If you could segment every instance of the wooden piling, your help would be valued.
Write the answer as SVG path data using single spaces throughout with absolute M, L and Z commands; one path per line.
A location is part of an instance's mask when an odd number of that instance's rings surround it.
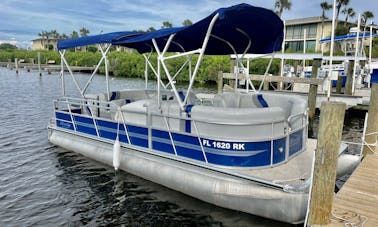
M 217 85 L 217 89 L 218 93 L 222 93 L 223 91 L 223 72 L 221 71 L 218 72 Z
M 42 76 L 41 69 L 41 55 L 39 51 L 37 54 L 38 67 L 39 75 L 40 76 Z
M 18 68 L 19 70 L 18 66 L 19 68 L 18 63 L 18 58 L 15 58 L 15 66 L 16 74 L 20 73 L 18 72 Z
M 269 82 L 267 82 L 265 81 L 263 85 L 263 90 L 267 91 L 268 89 L 269 91 Z
M 340 75 L 338 75 L 336 86 L 336 92 L 337 94 L 341 94 L 342 88 L 342 78 L 344 78 Z
M 321 106 L 321 112 L 319 125 L 317 147 L 315 155 L 315 162 L 314 171 L 312 179 L 312 188 L 310 198 L 309 215 L 307 223 L 307 226 L 318 225 L 324 225 L 329 223 L 331 213 L 335 182 L 336 178 L 336 172 L 338 152 L 340 145 L 345 112 L 346 104 L 341 102 L 323 102 Z
M 372 86 L 371 87 L 371 94 L 369 107 L 368 112 L 368 116 L 366 130 L 365 142 L 368 144 L 373 144 L 377 142 L 378 136 L 378 135 L 373 133 L 378 133 L 378 69 L 375 69 L 371 77 Z M 363 155 L 366 155 L 373 154 L 374 151 L 378 153 L 378 146 L 369 146 L 365 145 L 363 149 Z
M 344 93 L 348 95 L 352 95 L 353 79 L 353 74 L 354 64 L 355 64 L 354 60 L 350 60 L 348 64 L 347 77 L 347 79 L 345 87 L 345 91 Z
M 316 106 L 316 101 L 318 86 L 317 84 L 311 84 L 309 89 L 308 98 L 308 106 L 309 110 L 308 114 L 309 118 L 309 132 L 311 136 L 313 132 L 313 122 L 315 114 Z M 315 59 L 313 60 L 312 69 L 312 78 L 317 78 L 318 70 L 321 65 L 321 60 L 323 59 Z

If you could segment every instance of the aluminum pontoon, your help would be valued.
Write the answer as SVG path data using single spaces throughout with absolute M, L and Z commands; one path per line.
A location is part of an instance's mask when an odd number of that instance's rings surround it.
M 282 95 L 253 93 L 225 93 L 215 95 L 211 102 L 202 103 L 191 90 L 201 62 L 204 55 L 237 54 L 255 53 L 260 54 L 272 53 L 280 49 L 283 37 L 283 22 L 270 10 L 243 4 L 231 7 L 219 9 L 204 19 L 190 26 L 164 29 L 147 33 L 119 32 L 59 41 L 58 47 L 62 60 L 62 72 L 63 97 L 54 102 L 54 115 L 48 126 L 49 140 L 53 143 L 96 160 L 210 203 L 223 207 L 237 210 L 289 223 L 303 222 L 306 213 L 313 152 L 306 149 L 307 133 L 307 102 L 299 98 Z M 157 80 L 157 89 L 149 89 L 110 91 L 109 83 L 105 93 L 87 94 L 87 89 L 100 65 L 104 62 L 106 70 L 108 66 L 106 55 L 112 45 L 120 45 L 135 49 L 146 58 L 146 69 L 151 69 Z M 69 72 L 82 97 L 70 97 L 65 94 L 64 67 L 70 68 L 65 58 L 66 49 L 89 44 L 98 44 L 103 57 L 85 86 L 81 87 L 70 70 Z M 175 79 L 181 69 L 174 74 L 168 70 L 167 62 L 175 58 L 187 58 L 183 67 L 192 67 L 190 55 L 197 55 L 193 70 L 189 70 L 190 74 L 190 81 L 185 92 L 176 88 Z M 157 63 L 155 69 L 150 62 L 150 51 L 157 52 Z M 164 72 L 169 81 L 166 85 L 160 78 Z

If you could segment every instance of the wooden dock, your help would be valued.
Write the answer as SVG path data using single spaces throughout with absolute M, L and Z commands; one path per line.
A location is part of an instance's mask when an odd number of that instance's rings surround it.
M 347 226 L 357 226 L 374 227 L 378 226 L 378 155 L 367 155 L 362 162 L 335 196 L 333 200 L 331 222 L 326 226 L 344 226 L 349 222 L 355 224 Z
M 56 64 L 40 64 L 41 70 L 49 72 L 55 71 L 59 71 L 61 70 L 61 66 Z M 74 72 L 92 72 L 95 70 L 95 66 L 71 66 L 70 69 Z M 33 70 L 38 70 L 39 68 L 38 64 L 26 63 L 18 63 L 19 70 L 20 69 L 24 69 L 28 71 Z M 16 67 L 14 62 L 0 62 L 0 67 L 6 67 L 11 69 L 15 69 L 15 67 Z M 67 67 L 64 67 L 64 71 L 68 71 Z

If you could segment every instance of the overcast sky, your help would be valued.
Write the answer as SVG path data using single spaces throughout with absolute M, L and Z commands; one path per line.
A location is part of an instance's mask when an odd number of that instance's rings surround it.
M 118 31 L 135 30 L 140 29 L 145 30 L 152 26 L 159 29 L 163 21 L 169 21 L 175 26 L 180 26 L 185 19 L 190 19 L 193 23 L 208 15 L 220 7 L 225 7 L 241 3 L 244 1 L 226 0 L 1 0 L 0 5 L 0 43 L 6 42 L 10 42 L 20 47 L 25 47 L 30 46 L 31 40 L 38 38 L 38 32 L 44 31 L 56 30 L 60 33 L 71 34 L 73 30 L 79 31 L 82 27 L 89 29 L 91 35 L 109 32 Z M 285 11 L 282 16 L 283 19 L 294 19 L 321 15 L 320 3 L 326 0 L 291 0 L 292 4 L 291 10 Z M 378 24 L 378 0 L 350 0 L 350 5 L 356 13 L 362 13 L 367 10 L 372 11 L 375 16 L 375 23 Z M 247 0 L 243 2 L 253 5 L 273 9 L 275 0 Z M 327 15 L 331 18 L 332 10 L 329 10 Z M 334 0 L 327 0 L 331 5 Z M 351 20 L 357 21 L 357 16 Z

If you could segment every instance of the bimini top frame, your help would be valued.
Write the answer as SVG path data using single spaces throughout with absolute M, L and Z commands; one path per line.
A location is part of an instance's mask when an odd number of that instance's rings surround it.
M 140 53 L 144 54 L 146 60 L 149 61 L 147 54 L 155 51 L 158 56 L 156 70 L 149 62 L 145 64 L 152 69 L 158 80 L 158 94 L 160 91 L 161 79 L 162 72 L 166 73 L 169 83 L 163 87 L 171 86 L 182 110 L 185 108 L 189 94 L 199 69 L 200 64 L 204 55 L 215 55 L 244 54 L 248 53 L 265 54 L 280 50 L 283 38 L 283 22 L 275 13 L 270 10 L 245 4 L 240 4 L 231 7 L 218 9 L 207 17 L 192 25 L 188 26 L 172 28 L 168 28 L 142 34 L 130 33 L 123 36 L 118 34 L 114 37 L 105 37 L 103 41 L 107 41 L 112 45 L 121 45 L 126 47 L 135 49 Z M 194 54 L 199 54 L 193 71 L 190 76 L 190 81 L 184 98 L 181 98 L 175 86 L 174 79 L 177 75 L 172 76 L 168 69 L 166 62 L 172 59 L 180 57 L 188 57 Z M 68 40 L 65 45 L 58 45 L 59 50 L 70 47 Z M 106 64 L 106 56 L 107 50 L 102 51 Z M 179 52 L 174 54 L 168 54 L 168 52 Z M 190 63 L 184 62 L 190 67 Z M 82 92 L 86 90 L 81 89 Z
M 110 95 L 109 97 L 110 92 L 109 83 L 108 64 L 107 55 L 111 47 L 113 42 L 118 40 L 122 38 L 123 39 L 130 38 L 137 35 L 142 34 L 140 33 L 125 31 L 121 32 L 116 32 L 97 35 L 81 37 L 77 38 L 71 38 L 58 41 L 57 47 L 59 51 L 61 58 L 61 72 L 60 72 L 62 84 L 62 95 L 65 96 L 64 70 L 64 66 L 66 66 L 69 73 L 70 74 L 75 85 L 83 98 L 85 93 L 102 63 L 104 62 L 107 86 L 107 97 L 109 101 Z M 65 57 L 66 49 L 79 47 L 80 46 L 92 45 L 97 44 L 102 56 L 95 68 L 95 69 L 85 85 L 81 88 L 74 75 Z
M 152 51 L 156 51 L 158 55 L 157 69 L 153 70 L 159 81 L 161 77 L 161 70 L 165 73 L 169 81 L 168 85 L 171 87 L 182 109 L 184 110 L 191 89 L 198 71 L 203 55 L 218 55 L 241 54 L 251 53 L 262 54 L 270 53 L 280 50 L 283 37 L 283 22 L 275 13 L 270 10 L 245 4 L 241 4 L 230 7 L 218 9 L 207 17 L 192 25 L 183 27 L 169 28 L 159 30 L 133 37 L 119 40 L 113 44 L 121 45 L 138 50 L 141 53 L 147 53 Z M 193 71 L 190 76 L 190 81 L 184 99 L 180 98 L 174 83 L 174 78 L 168 70 L 166 62 L 171 59 L 190 56 L 194 54 L 199 55 Z M 179 52 L 175 54 L 166 54 L 169 52 Z M 158 93 L 159 91 L 161 82 L 158 82 Z

